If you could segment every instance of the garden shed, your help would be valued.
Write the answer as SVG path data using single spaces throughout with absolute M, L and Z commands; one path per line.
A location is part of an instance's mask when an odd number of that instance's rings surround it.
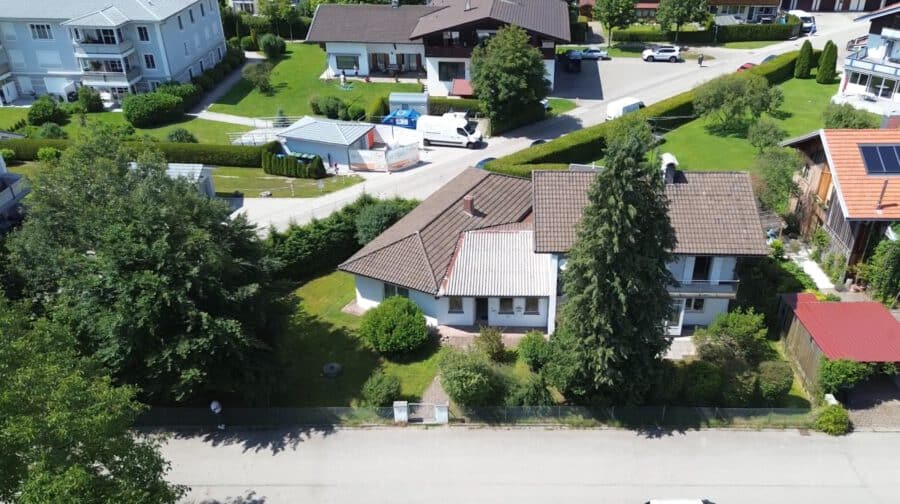
M 422 115 L 427 114 L 428 93 L 414 93 L 392 92 L 389 96 L 389 111 L 392 112 L 399 110 L 413 110 Z
M 866 363 L 900 363 L 900 324 L 884 306 L 875 302 L 837 302 L 819 301 L 815 295 L 808 293 L 784 294 L 780 317 L 781 335 L 784 339 L 786 351 L 796 363 L 802 380 L 808 389 L 812 389 L 817 385 L 819 365 L 822 357 L 834 360 L 843 359 Z
M 346 167 L 351 164 L 350 155 L 351 150 L 369 149 L 375 142 L 374 135 L 374 125 L 369 123 L 339 121 L 305 116 L 276 135 L 289 153 L 315 154 L 321 157 L 327 167 L 342 166 Z

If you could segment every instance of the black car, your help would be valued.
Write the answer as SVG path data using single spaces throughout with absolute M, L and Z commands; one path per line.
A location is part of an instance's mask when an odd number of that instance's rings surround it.
M 474 165 L 475 168 L 480 169 L 485 169 L 486 165 L 497 158 L 492 157 L 489 157 L 481 160 Z

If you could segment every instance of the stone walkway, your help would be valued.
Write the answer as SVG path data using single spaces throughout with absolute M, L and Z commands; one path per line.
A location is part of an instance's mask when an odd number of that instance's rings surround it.
M 817 263 L 809 258 L 809 249 L 802 249 L 790 258 L 803 269 L 812 279 L 819 290 L 832 290 L 836 287 L 830 280 L 828 276 Z
M 443 388 L 441 384 L 440 375 L 437 375 L 423 393 L 421 399 L 421 403 L 445 404 L 449 404 L 450 400 L 449 396 Z

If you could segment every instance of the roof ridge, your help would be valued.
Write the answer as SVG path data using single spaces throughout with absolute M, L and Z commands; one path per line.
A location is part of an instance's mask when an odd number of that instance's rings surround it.
M 396 244 L 406 240 L 420 233 L 417 231 L 406 235 L 394 241 L 388 243 L 381 247 L 374 249 L 363 255 L 355 258 L 352 256 L 340 264 L 339 263 L 338 268 L 357 262 L 360 260 L 368 257 L 375 253 L 382 251 Z M 426 261 L 427 259 L 427 253 L 426 255 Z
M 428 265 L 428 270 L 434 286 L 434 292 L 436 293 L 440 290 L 440 285 L 437 280 L 436 276 L 434 274 L 434 268 L 426 249 L 419 230 L 416 230 L 415 235 L 420 246 L 421 251 L 424 255 L 425 261 Z

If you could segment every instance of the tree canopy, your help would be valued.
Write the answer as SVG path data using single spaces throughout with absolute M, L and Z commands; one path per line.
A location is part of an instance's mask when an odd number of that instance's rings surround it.
M 827 129 L 856 129 L 879 128 L 879 117 L 864 110 L 859 110 L 848 104 L 828 104 L 822 114 L 824 124 Z
M 702 22 L 709 17 L 709 10 L 707 0 L 661 0 L 656 15 L 656 20 L 664 31 L 668 31 L 669 27 L 675 25 L 675 42 L 680 31 L 681 27 L 688 23 L 697 22 Z
M 754 161 L 754 166 L 760 176 L 757 182 L 757 197 L 763 208 L 774 211 L 780 215 L 788 214 L 790 197 L 799 195 L 799 189 L 794 179 L 794 173 L 803 164 L 796 150 L 791 148 L 768 148 L 757 155 Z
M 613 32 L 615 28 L 625 28 L 638 20 L 633 0 L 598 0 L 593 9 L 593 18 L 601 22 L 602 26 L 606 33 L 608 46 L 612 46 Z
M 79 357 L 73 350 L 76 344 L 65 328 L 44 320 L 31 321 L 26 311 L 0 297 L 0 445 L 0 501 L 16 504 L 71 502 L 104 504 L 115 502 L 149 504 L 175 503 L 185 489 L 167 483 L 164 477 L 170 465 L 158 453 L 158 438 L 135 436 L 129 429 L 143 407 L 137 402 L 133 388 L 114 386 L 108 376 L 90 359 Z
M 731 130 L 746 127 L 749 120 L 748 115 L 753 119 L 758 119 L 764 112 L 772 112 L 778 109 L 783 101 L 783 93 L 779 87 L 770 87 L 768 81 L 762 76 L 746 73 L 740 73 L 728 74 L 717 78 L 699 87 L 695 92 L 694 106 L 697 113 L 704 116 L 711 117 L 724 128 Z
M 666 321 L 672 313 L 672 301 L 666 288 L 675 281 L 666 266 L 671 259 L 676 240 L 667 212 L 664 183 L 660 170 L 644 161 L 650 130 L 648 124 L 632 119 L 609 140 L 604 168 L 599 171 L 588 193 L 589 205 L 584 209 L 576 243 L 569 253 L 564 277 L 564 291 L 567 299 L 560 316 L 560 326 L 551 343 L 555 348 L 546 367 L 548 380 L 554 385 L 577 395 L 596 395 L 626 403 L 639 401 L 648 391 L 662 355 L 670 344 L 665 337 Z
M 140 154 L 127 147 L 103 126 L 94 126 L 65 152 L 55 168 L 39 174 L 30 201 L 28 219 L 8 240 L 10 267 L 24 287 L 24 295 L 39 301 L 39 308 L 74 336 L 82 354 L 96 357 L 120 382 L 139 386 L 143 398 L 158 401 L 182 400 L 207 392 L 237 392 L 260 385 L 253 379 L 260 360 L 265 358 L 272 310 L 271 275 L 277 264 L 267 258 L 253 227 L 242 218 L 231 220 L 227 204 L 201 196 L 192 182 L 184 178 L 172 179 L 165 174 L 165 160 L 148 144 Z M 133 169 L 127 162 L 138 159 Z
M 512 25 L 501 29 L 483 45 L 475 48 L 472 53 L 472 83 L 474 91 L 489 116 L 493 119 L 507 119 L 513 117 L 523 109 L 536 104 L 546 97 L 550 91 L 550 84 L 545 75 L 545 69 L 540 51 L 529 44 L 529 37 L 525 29 Z

